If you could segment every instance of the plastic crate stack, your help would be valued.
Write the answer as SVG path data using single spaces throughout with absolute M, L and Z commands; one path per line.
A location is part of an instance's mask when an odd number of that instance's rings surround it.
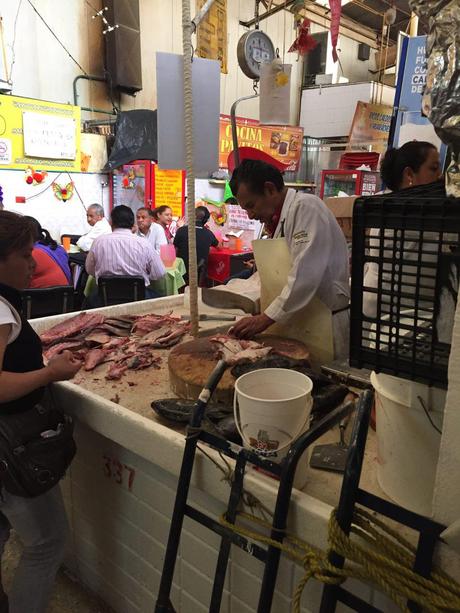
M 365 368 L 442 387 L 447 387 L 447 371 L 460 274 L 460 200 L 446 197 L 443 184 L 437 183 L 393 193 L 359 199 L 355 202 L 353 218 L 350 365 L 360 368 Z M 365 274 L 370 266 L 371 272 L 365 278 Z

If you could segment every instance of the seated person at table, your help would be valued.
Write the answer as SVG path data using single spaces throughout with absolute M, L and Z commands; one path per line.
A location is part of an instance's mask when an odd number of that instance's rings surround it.
M 94 241 L 97 237 L 111 233 L 111 226 L 104 216 L 104 211 L 102 206 L 98 204 L 93 204 L 88 207 L 86 215 L 87 217 L 87 222 L 91 227 L 90 231 L 79 238 L 76 244 L 82 251 L 89 252 Z
M 68 258 L 66 251 L 52 238 L 47 230 L 42 228 L 39 222 L 33 217 L 26 216 L 25 218 L 29 221 L 33 228 L 35 241 L 33 249 L 32 256 L 35 261 L 35 269 L 29 285 L 30 288 L 44 288 L 56 286 L 70 285 L 72 281 Z
M 169 206 L 163 205 L 151 211 L 155 222 L 162 228 L 167 240 L 169 244 L 173 243 L 174 237 L 170 229 L 173 221 L 172 216 L 172 210 Z
M 85 265 L 87 273 L 95 277 L 97 281 L 100 276 L 139 276 L 144 278 L 146 289 L 146 298 L 157 297 L 148 287 L 152 281 L 162 278 L 166 272 L 160 257 L 147 240 L 136 235 L 132 231 L 135 222 L 133 210 L 124 205 L 118 205 L 111 212 L 112 233 L 98 237 L 94 242 L 88 254 Z
M 155 223 L 151 210 L 145 207 L 140 207 L 136 213 L 137 235 L 141 237 L 145 237 L 150 243 L 155 251 L 159 254 L 161 245 L 168 244 L 168 242 L 164 231 L 158 223 Z
M 197 261 L 199 268 L 199 279 L 204 280 L 207 275 L 207 265 L 210 247 L 218 245 L 218 241 L 214 234 L 205 226 L 210 216 L 208 209 L 204 206 L 200 206 L 196 208 L 196 223 L 195 228 Z M 188 284 L 188 265 L 189 261 L 188 250 L 188 226 L 183 226 L 177 230 L 174 240 L 174 244 L 177 256 L 183 259 L 187 270 L 187 274 L 184 278 Z

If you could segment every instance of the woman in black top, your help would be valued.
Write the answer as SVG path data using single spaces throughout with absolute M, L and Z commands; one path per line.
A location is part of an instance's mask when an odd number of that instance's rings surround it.
M 198 206 L 196 209 L 196 243 L 197 263 L 199 271 L 199 279 L 203 282 L 207 275 L 207 266 L 210 247 L 218 245 L 218 241 L 212 231 L 205 227 L 210 217 L 209 210 L 204 206 Z M 177 230 L 174 240 L 174 244 L 177 256 L 183 259 L 187 272 L 184 279 L 188 285 L 188 265 L 189 261 L 188 244 L 188 226 L 183 226 Z
M 34 233 L 30 221 L 12 212 L 0 211 L 0 416 L 29 410 L 42 400 L 45 386 L 52 382 L 71 379 L 80 368 L 80 363 L 74 360 L 70 352 L 65 352 L 52 360 L 44 367 L 40 339 L 25 319 L 20 315 L 21 303 L 20 290 L 27 288 L 35 267 L 32 255 Z M 62 562 L 68 529 L 61 494 L 58 486 L 35 498 L 24 498 L 12 495 L 2 487 L 0 478 L 0 554 L 9 536 L 10 527 L 14 528 L 24 546 L 23 552 L 9 597 L 10 603 L 4 593 L 0 591 L 0 613 L 44 613 L 47 605 L 57 570 Z

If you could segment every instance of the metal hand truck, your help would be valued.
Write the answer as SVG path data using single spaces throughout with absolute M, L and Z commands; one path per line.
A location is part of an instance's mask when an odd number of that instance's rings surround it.
M 220 549 L 216 566 L 209 610 L 210 613 L 218 613 L 220 609 L 231 545 L 236 545 L 263 563 L 264 571 L 258 606 L 257 613 L 270 613 L 271 609 L 281 552 L 274 546 L 262 547 L 237 534 L 214 519 L 188 504 L 187 500 L 196 452 L 197 444 L 201 441 L 236 461 L 226 514 L 226 520 L 231 523 L 235 522 L 238 508 L 243 492 L 243 482 L 246 466 L 248 462 L 279 478 L 279 484 L 271 530 L 271 538 L 281 543 L 286 525 L 294 477 L 298 462 L 304 451 L 326 432 L 354 410 L 354 403 L 351 402 L 334 410 L 297 439 L 290 448 L 286 456 L 280 464 L 275 463 L 248 449 L 240 448 L 235 452 L 235 446 L 224 439 L 200 429 L 201 424 L 207 405 L 225 370 L 228 365 L 222 359 L 214 370 L 199 397 L 190 422 L 191 433 L 186 440 L 162 574 L 155 610 L 155 613 L 175 613 L 175 609 L 170 599 L 170 595 L 184 517 L 187 516 L 221 536 Z M 370 400 L 365 400 L 367 407 Z
M 354 510 L 357 504 L 376 512 L 419 533 L 414 565 L 412 570 L 429 579 L 432 568 L 433 555 L 441 533 L 445 530 L 444 526 L 430 519 L 410 511 L 359 488 L 370 417 L 373 393 L 367 390 L 363 395 L 363 401 L 359 404 L 354 428 L 350 442 L 346 465 L 336 517 L 340 528 L 348 535 L 350 531 Z M 340 585 L 324 585 L 319 613 L 335 613 L 337 603 L 341 602 L 353 610 L 365 613 L 386 613 L 367 603 Z M 332 551 L 329 556 L 329 562 L 339 568 L 343 568 L 345 561 L 343 557 Z M 408 601 L 408 609 L 414 612 L 421 612 L 422 608 L 418 604 Z

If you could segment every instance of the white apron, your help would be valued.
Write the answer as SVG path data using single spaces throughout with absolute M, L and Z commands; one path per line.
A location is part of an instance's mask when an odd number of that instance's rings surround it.
M 333 317 L 331 311 L 316 296 L 309 304 L 292 315 L 287 323 L 275 323 L 267 330 L 267 334 L 275 334 L 304 342 L 309 349 L 313 365 L 317 366 L 331 362 L 334 358 L 333 320 L 339 315 L 348 314 L 348 312 L 339 313 Z M 256 262 L 261 284 L 261 311 L 264 312 L 265 308 L 279 295 L 286 284 L 291 266 L 291 255 L 285 238 L 275 238 L 268 240 L 256 240 L 252 243 Z

